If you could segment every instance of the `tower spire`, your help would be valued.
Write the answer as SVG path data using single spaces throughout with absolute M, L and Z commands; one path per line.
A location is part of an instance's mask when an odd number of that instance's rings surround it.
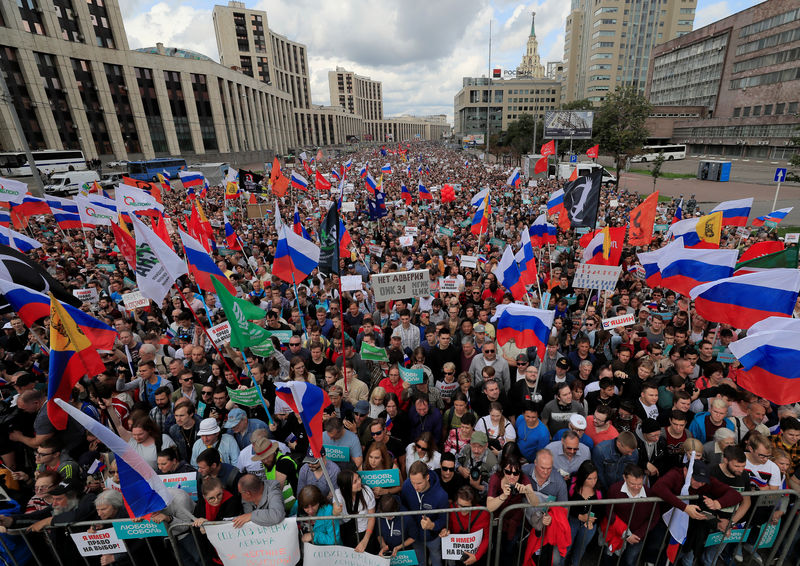
M 538 52 L 538 41 L 535 32 L 535 13 L 533 10 L 531 13 L 532 18 L 530 35 L 527 41 L 526 50 L 521 63 L 517 68 L 517 75 L 526 76 L 536 78 L 540 78 L 544 77 L 545 72 L 540 60 Z
M 535 29 L 535 18 L 536 12 L 532 10 L 531 15 L 532 13 L 532 19 L 530 36 L 534 37 L 536 36 Z

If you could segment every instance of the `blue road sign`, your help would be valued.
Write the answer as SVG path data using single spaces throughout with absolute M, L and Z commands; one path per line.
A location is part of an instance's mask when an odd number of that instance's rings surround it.
M 784 181 L 786 177 L 787 169 L 785 168 L 776 168 L 774 179 L 774 182 L 782 182 Z
M 570 157 L 570 163 L 577 163 L 577 154 L 571 154 Z

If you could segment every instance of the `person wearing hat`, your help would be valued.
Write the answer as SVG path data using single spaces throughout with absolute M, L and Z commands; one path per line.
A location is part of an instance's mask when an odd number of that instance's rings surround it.
M 297 465 L 293 459 L 279 451 L 277 442 L 264 437 L 259 437 L 253 442 L 251 459 L 255 462 L 261 462 L 264 471 L 263 475 L 266 480 L 276 480 L 282 489 L 282 497 L 287 514 L 293 511 L 296 503 L 295 495 L 298 481 L 297 470 Z
M 353 412 L 353 420 L 344 419 L 343 423 L 346 429 L 357 435 L 362 445 L 365 446 L 371 443 L 371 436 L 369 432 L 369 426 L 372 421 L 369 417 L 370 405 L 368 401 L 361 400 L 354 405 Z
M 585 445 L 581 443 L 578 434 L 572 430 L 563 429 L 560 440 L 554 440 L 545 447 L 552 453 L 553 459 L 553 468 L 567 481 L 575 473 L 583 462 L 591 458 L 591 453 L 589 448 Z
M 332 501 L 333 495 L 330 491 L 329 485 L 322 468 L 323 464 L 333 484 L 336 485 L 338 474 L 340 470 L 339 466 L 329 460 L 325 456 L 325 448 L 321 449 L 321 458 L 316 458 L 309 447 L 298 474 L 297 488 L 299 493 L 307 486 L 311 485 L 316 486 L 328 501 Z
M 671 507 L 685 512 L 689 517 L 687 537 L 680 549 L 682 563 L 691 565 L 693 556 L 700 556 L 704 551 L 705 542 L 710 531 L 716 528 L 724 515 L 720 511 L 740 504 L 743 500 L 742 495 L 730 486 L 714 477 L 709 466 L 698 457 L 688 466 L 671 469 L 655 482 L 648 495 L 661 498 L 664 502 L 661 511 L 666 512 Z M 686 502 L 678 498 L 691 465 L 692 471 L 688 494 L 699 496 L 695 501 Z M 662 540 L 655 535 L 664 533 L 666 527 L 660 525 L 651 536 Z
M 659 464 L 663 459 L 666 452 L 666 438 L 661 435 L 661 428 L 659 424 L 655 419 L 649 418 L 645 418 L 635 432 L 637 438 L 638 448 L 638 465 L 643 469 L 650 480 L 651 485 L 663 470 L 659 471 Z
M 488 492 L 488 482 L 491 475 L 497 470 L 498 460 L 494 453 L 488 449 L 488 437 L 485 432 L 473 431 L 469 444 L 464 446 L 457 456 L 457 466 L 456 473 L 460 474 L 478 494 L 484 503 Z
M 238 459 L 240 449 L 235 439 L 230 434 L 223 434 L 216 419 L 209 417 L 201 421 L 197 433 L 198 438 L 193 445 L 190 463 L 195 467 L 197 464 L 197 456 L 203 451 L 212 447 L 217 449 L 221 457 L 221 461 L 227 464 L 235 465 Z
M 563 383 L 570 385 L 575 378 L 574 374 L 570 373 L 571 367 L 569 360 L 562 357 L 555 362 L 555 369 L 551 372 L 540 375 L 540 387 L 543 397 L 543 402 L 547 402 L 553 399 L 558 386 Z
M 248 418 L 244 410 L 237 407 L 230 411 L 223 425 L 224 428 L 232 434 L 240 450 L 251 444 L 251 435 L 255 430 L 268 428 L 266 423 L 258 419 L 252 418 Z
M 554 441 L 561 439 L 565 431 L 570 430 L 576 433 L 580 440 L 581 444 L 585 445 L 591 451 L 595 444 L 592 438 L 587 435 L 586 432 L 588 424 L 587 417 L 576 413 L 571 415 L 566 429 L 561 429 L 554 434 L 552 438 Z

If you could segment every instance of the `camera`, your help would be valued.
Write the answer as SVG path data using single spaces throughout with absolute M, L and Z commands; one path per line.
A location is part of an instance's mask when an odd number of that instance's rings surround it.
M 514 496 L 519 494 L 519 491 L 516 485 L 516 484 L 510 486 L 510 496 Z
M 480 466 L 474 465 L 470 467 L 470 479 L 474 481 L 477 481 L 481 479 L 482 474 Z

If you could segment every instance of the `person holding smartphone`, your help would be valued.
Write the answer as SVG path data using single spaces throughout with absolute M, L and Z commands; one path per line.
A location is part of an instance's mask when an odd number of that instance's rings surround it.
M 579 566 L 588 545 L 597 531 L 594 524 L 603 514 L 604 506 L 593 506 L 592 502 L 600 500 L 601 494 L 598 488 L 598 475 L 596 465 L 590 460 L 586 460 L 578 468 L 575 474 L 575 478 L 569 489 L 569 500 L 585 502 L 585 505 L 569 507 L 569 514 L 568 518 L 572 536 L 572 544 L 566 558 L 565 566 Z

